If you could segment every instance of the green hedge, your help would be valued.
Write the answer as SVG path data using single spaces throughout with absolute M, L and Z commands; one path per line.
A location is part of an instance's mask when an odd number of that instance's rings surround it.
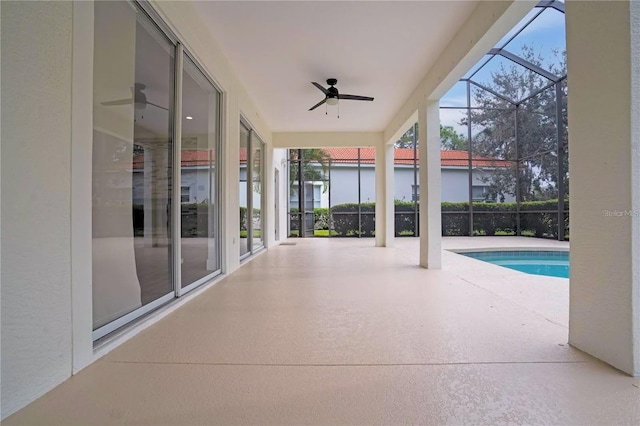
M 242 207 L 242 205 L 239 209 L 240 221 L 240 230 L 243 231 L 247 231 L 248 229 L 247 207 Z M 259 209 L 254 208 L 253 211 L 254 218 L 259 217 L 261 210 Z
M 415 225 L 416 215 L 414 209 L 414 201 L 407 201 L 395 200 L 394 205 L 395 215 L 394 213 L 395 235 L 398 236 L 415 236 Z
M 347 203 L 331 207 L 330 211 L 332 223 L 337 236 L 346 237 L 359 237 L 357 236 L 370 237 L 375 236 L 375 203 L 361 203 L 359 206 L 358 203 Z M 361 221 L 360 228 L 358 224 L 359 211 Z
M 517 230 L 518 215 L 516 202 L 502 203 L 473 202 L 474 219 L 473 230 L 475 235 L 515 235 Z M 537 201 L 521 202 L 520 207 L 520 227 L 522 235 L 529 235 L 541 238 L 550 238 L 557 239 L 558 235 L 557 228 L 557 200 L 548 200 L 546 201 Z M 469 203 L 442 203 L 442 229 L 443 235 L 456 236 L 469 235 Z M 569 235 L 569 201 L 565 199 L 565 236 Z M 443 213 L 445 212 L 461 212 L 459 213 Z
M 209 235 L 209 205 L 205 203 L 183 203 L 181 206 L 181 235 L 183 238 L 202 237 L 212 237 Z M 141 204 L 134 204 L 132 214 L 134 233 L 135 236 L 144 236 L 144 206 Z
M 473 202 L 474 216 L 473 231 L 475 235 L 516 235 L 517 225 L 518 216 L 516 203 L 505 203 Z M 544 238 L 550 238 L 557 239 L 557 200 L 522 202 L 520 206 L 520 220 L 521 234 Z M 363 203 L 360 208 L 362 222 L 359 231 L 358 222 L 358 203 L 347 203 L 331 207 L 331 220 L 338 236 L 375 236 L 375 203 Z M 469 236 L 469 202 L 453 203 L 444 201 L 441 205 L 442 217 L 442 236 Z M 395 200 L 395 236 L 413 236 L 415 227 L 416 216 L 413 202 Z M 569 201 L 565 200 L 565 237 L 569 235 Z

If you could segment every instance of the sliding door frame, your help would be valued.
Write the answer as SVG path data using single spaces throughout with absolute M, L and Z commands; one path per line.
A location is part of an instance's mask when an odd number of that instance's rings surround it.
M 171 168 L 172 188 L 170 198 L 170 219 L 171 247 L 170 256 L 172 291 L 92 331 L 92 339 L 95 347 L 101 345 L 97 341 L 112 333 L 118 331 L 127 325 L 156 309 L 175 300 L 209 281 L 222 273 L 222 252 L 224 245 L 221 236 L 221 218 L 223 214 L 222 198 L 223 180 L 221 169 L 221 160 L 225 159 L 222 154 L 223 92 L 210 76 L 196 60 L 194 55 L 190 54 L 170 28 L 166 25 L 160 16 L 146 0 L 133 0 L 129 4 L 140 13 L 165 36 L 172 46 L 174 79 L 169 112 L 173 114 L 172 128 L 170 133 L 172 137 Z M 209 201 L 214 207 L 214 233 L 216 240 L 217 269 L 182 289 L 182 252 L 181 247 L 182 229 L 181 194 L 179 190 L 182 179 L 182 139 L 181 135 L 183 66 L 185 54 L 217 92 L 216 129 L 215 138 L 216 174 L 214 190 L 215 199 Z

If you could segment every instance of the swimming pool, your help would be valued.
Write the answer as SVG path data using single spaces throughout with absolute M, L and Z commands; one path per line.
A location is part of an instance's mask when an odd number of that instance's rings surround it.
M 514 250 L 512 251 L 493 251 L 471 252 L 458 252 L 460 254 L 504 267 L 531 274 L 541 275 L 565 278 L 569 278 L 569 251 L 536 251 Z

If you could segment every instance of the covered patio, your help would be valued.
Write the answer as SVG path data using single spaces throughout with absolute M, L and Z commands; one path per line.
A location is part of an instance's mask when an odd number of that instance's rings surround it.
M 4 424 L 92 424 L 473 423 L 636 424 L 640 422 L 640 48 L 640 1 L 566 1 L 568 144 L 571 163 L 571 280 L 529 276 L 455 254 L 453 248 L 523 246 L 568 248 L 569 242 L 514 238 L 442 237 L 440 135 L 440 98 L 540 1 L 394 2 L 270 2 L 186 2 L 143 0 L 115 2 L 2 2 L 2 346 L 1 419 Z M 286 240 L 287 149 L 365 147 L 375 149 L 375 240 Z M 419 130 L 419 238 L 394 238 L 393 144 L 417 121 Z M 322 94 L 311 82 L 338 77 L 341 92 L 375 96 L 375 102 L 340 102 L 340 109 L 308 110 Z M 206 181 L 183 186 L 181 155 L 192 149 L 207 153 Z M 183 203 L 198 194 L 197 221 L 184 221 Z M 137 189 L 133 182 L 133 157 L 142 154 L 145 174 Z M 564 212 L 561 201 L 555 208 L 559 225 Z
M 374 248 L 369 239 L 296 239 L 259 255 L 233 275 L 221 281 L 21 411 L 2 422 L 6 424 L 426 424 L 635 424 L 640 422 L 640 380 L 628 376 L 568 345 L 568 280 L 530 275 L 478 261 L 444 250 L 442 270 L 429 270 L 417 267 L 418 239 L 400 239 L 394 248 Z M 502 248 L 510 246 L 564 249 L 569 243 L 514 237 L 444 238 L 444 248 Z

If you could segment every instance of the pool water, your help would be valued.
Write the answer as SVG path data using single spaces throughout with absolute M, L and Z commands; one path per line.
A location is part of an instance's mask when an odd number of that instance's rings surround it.
M 569 278 L 569 251 L 526 251 L 516 250 L 514 251 L 494 251 L 470 252 L 458 253 L 463 255 L 504 267 L 532 274 L 565 278 Z

